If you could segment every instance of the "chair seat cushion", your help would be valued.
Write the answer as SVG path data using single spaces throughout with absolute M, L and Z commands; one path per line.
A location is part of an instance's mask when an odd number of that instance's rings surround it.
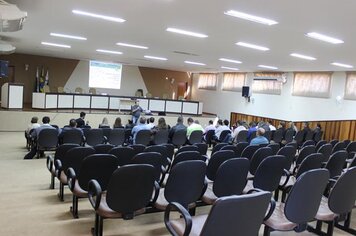
M 332 212 L 329 207 L 328 204 L 328 198 L 327 198 L 323 196 L 317 213 L 315 217 L 315 219 L 323 221 L 333 221 L 338 215 Z
M 214 203 L 217 199 L 218 197 L 214 194 L 213 189 L 213 183 L 209 182 L 211 183 L 208 183 L 208 186 L 204 194 L 201 199 L 202 199 L 203 202 L 210 205 L 214 204 Z
M 273 213 L 270 218 L 263 223 L 273 229 L 281 231 L 289 231 L 294 229 L 294 228 L 298 225 L 294 223 L 289 221 L 286 217 L 284 213 L 284 203 L 278 203 L 280 202 L 276 203 L 276 207 L 273 212 Z
M 206 220 L 208 216 L 209 215 L 198 215 L 200 216 L 196 216 L 192 217 L 192 228 L 190 233 L 189 236 L 199 236 L 201 232 Z M 176 220 L 171 220 L 171 224 L 175 231 L 177 232 L 179 236 L 181 236 L 184 234 L 185 224 L 185 223 L 183 219 L 178 219 Z
M 121 218 L 123 217 L 122 213 L 112 210 L 108 205 L 106 201 L 106 196 L 104 195 L 102 195 L 99 207 L 98 208 L 96 211 L 96 213 L 102 217 L 107 218 Z M 143 208 L 136 211 L 135 210 L 134 216 L 136 216 L 145 213 L 145 208 Z
M 73 191 L 72 191 L 75 196 L 79 197 L 84 198 L 88 197 L 88 192 L 82 189 L 79 184 L 78 181 L 75 181 L 75 183 Z
M 154 202 L 154 207 L 160 210 L 165 210 L 167 206 L 169 203 L 166 199 L 164 195 L 164 188 L 161 188 L 159 192 L 159 195 L 155 203 Z M 193 208 L 197 205 L 194 203 L 190 203 L 188 207 L 191 208 Z
M 63 170 L 60 175 L 59 180 L 62 184 L 67 184 L 68 182 L 68 180 L 66 175 Z

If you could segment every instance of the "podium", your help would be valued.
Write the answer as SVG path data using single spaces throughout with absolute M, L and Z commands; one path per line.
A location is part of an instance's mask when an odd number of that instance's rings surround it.
M 11 83 L 6 83 L 2 86 L 1 91 L 1 106 L 2 108 L 13 109 L 23 109 L 23 96 L 24 86 L 23 84 Z

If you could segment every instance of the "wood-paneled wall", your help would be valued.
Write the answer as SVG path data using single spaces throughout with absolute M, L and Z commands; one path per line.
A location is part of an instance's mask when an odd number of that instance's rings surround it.
M 356 120 L 338 120 L 336 121 L 308 121 L 311 129 L 314 129 L 318 123 L 320 124 L 324 133 L 323 139 L 329 141 L 334 139 L 343 140 L 356 140 Z M 270 121 L 276 128 L 281 121 L 286 122 L 288 128 L 288 121 L 269 118 L 238 113 L 231 113 L 230 120 L 231 124 L 234 124 L 238 120 L 242 120 L 248 123 L 252 121 L 256 122 L 263 121 Z M 303 122 L 294 122 L 298 129 L 299 130 L 302 128 Z

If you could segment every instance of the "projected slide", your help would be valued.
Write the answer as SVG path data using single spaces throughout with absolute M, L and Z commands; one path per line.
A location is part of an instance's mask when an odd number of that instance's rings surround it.
M 122 68 L 122 64 L 104 62 L 96 61 L 90 61 L 89 76 L 89 87 L 98 88 L 119 89 L 120 89 L 121 82 Z

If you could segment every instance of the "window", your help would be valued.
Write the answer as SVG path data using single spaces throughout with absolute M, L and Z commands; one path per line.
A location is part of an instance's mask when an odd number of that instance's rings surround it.
M 282 84 L 281 82 L 276 80 L 276 78 L 280 78 L 282 77 L 282 73 L 255 73 L 254 76 L 254 80 L 252 86 L 252 91 L 256 93 L 271 94 L 280 95 L 281 93 L 282 88 Z M 259 81 L 258 77 L 262 77 Z
M 229 91 L 238 91 L 236 92 L 242 91 L 242 87 L 244 86 L 245 82 L 245 74 L 243 73 L 224 73 L 223 76 L 223 81 L 222 90 Z
M 345 99 L 349 99 L 356 100 L 356 74 L 355 72 L 353 73 L 348 73 L 347 75 L 345 89 L 345 96 L 344 94 Z
M 331 77 L 331 73 L 327 72 L 314 72 L 310 73 L 308 72 L 302 73 L 295 73 L 294 78 L 293 91 L 293 95 L 300 96 L 315 97 L 328 98 L 330 94 Z
M 207 73 L 203 73 L 205 74 L 199 74 L 198 88 L 201 89 L 216 90 L 217 82 L 217 74 Z

